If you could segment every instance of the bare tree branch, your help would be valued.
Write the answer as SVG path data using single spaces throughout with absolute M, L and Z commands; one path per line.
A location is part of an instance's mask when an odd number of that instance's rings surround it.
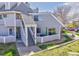
M 67 21 L 67 15 L 71 9 L 71 7 L 69 6 L 60 6 L 62 7 L 57 7 L 56 11 L 55 9 L 54 11 L 54 15 L 61 21 L 65 24 Z

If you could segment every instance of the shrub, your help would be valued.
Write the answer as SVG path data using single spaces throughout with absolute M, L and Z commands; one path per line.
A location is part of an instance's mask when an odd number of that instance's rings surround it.
M 13 56 L 12 52 L 10 51 L 8 52 L 7 52 L 3 55 L 8 56 Z
M 65 39 L 64 42 L 67 42 L 72 40 L 72 38 L 68 37 L 70 36 L 64 35 Z
M 45 49 L 49 47 L 53 46 L 52 42 L 51 44 L 46 44 L 40 45 L 38 46 L 42 49 Z
M 5 57 L 6 56 L 15 56 L 16 54 L 16 50 L 14 49 L 10 49 L 4 52 Z
M 40 45 L 39 47 L 42 49 L 46 49 L 48 47 L 45 45 Z

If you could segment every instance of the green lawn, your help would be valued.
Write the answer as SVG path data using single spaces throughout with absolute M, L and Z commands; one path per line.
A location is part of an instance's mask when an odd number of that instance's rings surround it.
M 78 40 L 74 42 L 66 45 L 58 48 L 52 49 L 45 51 L 37 53 L 36 53 L 32 56 L 69 56 L 70 55 L 69 52 L 79 53 L 79 40 Z
M 79 33 L 76 33 L 77 36 L 79 36 Z
M 19 55 L 17 50 L 16 47 L 16 43 L 8 43 L 6 44 L 0 43 L 0 55 L 5 56 L 18 56 Z

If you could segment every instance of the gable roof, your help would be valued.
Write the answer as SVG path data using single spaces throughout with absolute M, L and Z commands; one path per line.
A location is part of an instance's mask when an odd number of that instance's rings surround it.
M 62 27 L 65 27 L 65 25 L 52 14 L 53 13 L 47 12 L 41 12 L 37 13 L 28 13 L 34 15 L 39 15 L 48 14 L 54 18 Z
M 9 2 L 11 6 L 10 10 L 5 10 L 5 6 L 5 2 L 2 3 L 4 3 L 1 7 L 0 5 L 0 11 L 17 11 L 21 12 L 25 14 L 30 13 L 34 12 L 33 11 L 28 4 L 29 3 L 19 2 L 21 3 L 15 2 Z M 6 3 L 7 3 L 7 2 L 6 1 Z M 13 4 L 12 5 L 12 3 L 13 3 Z
M 19 11 L 25 14 L 30 13 L 32 13 L 33 12 L 31 8 L 26 5 L 25 3 L 22 3 L 12 9 L 14 11 Z

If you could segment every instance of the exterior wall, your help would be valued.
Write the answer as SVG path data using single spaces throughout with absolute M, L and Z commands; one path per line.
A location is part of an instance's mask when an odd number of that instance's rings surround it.
M 13 14 L 7 14 L 7 17 L 5 18 L 4 19 L 5 26 L 16 26 L 16 18 L 15 14 L 11 13 Z
M 0 25 L 4 25 L 4 23 L 3 19 L 0 19 Z
M 17 27 L 21 27 L 22 25 L 21 20 L 19 19 L 17 20 L 16 21 L 16 25 Z
M 4 26 L 0 26 L 0 36 L 8 36 L 8 28 Z
M 44 15 L 39 16 L 39 21 L 35 22 L 37 23 L 37 28 L 38 26 L 41 30 L 41 33 L 45 34 L 46 32 L 46 27 L 47 29 L 47 30 L 51 28 L 55 28 L 56 29 L 56 33 L 58 34 L 55 34 L 60 36 L 61 28 L 62 27 L 51 15 L 47 14 L 46 14 Z M 59 37 L 59 39 L 60 39 L 60 38 Z
M 5 43 L 16 42 L 16 34 L 15 27 L 12 27 L 0 26 L 0 43 Z M 9 35 L 9 28 L 12 28 L 13 30 L 13 35 Z

